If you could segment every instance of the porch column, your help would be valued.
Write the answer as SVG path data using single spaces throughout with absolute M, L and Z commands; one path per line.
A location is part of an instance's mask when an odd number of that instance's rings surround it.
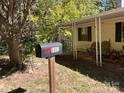
M 74 48 L 74 24 L 72 22 L 72 46 L 73 58 L 75 61 L 75 57 Z
M 77 32 L 76 27 L 76 23 L 74 21 L 74 29 L 75 35 L 74 33 L 75 39 L 75 44 L 74 42 L 75 46 L 75 60 L 77 60 Z
M 77 36 L 76 31 L 76 24 L 74 23 L 72 23 L 72 39 L 73 51 L 72 49 L 73 53 L 73 56 L 74 60 L 77 60 L 77 43 L 76 45 L 77 39 L 77 38 L 76 34 Z
M 99 55 L 100 59 L 99 57 L 100 61 L 100 67 L 102 67 L 102 53 L 101 40 L 101 29 L 102 31 L 101 26 L 101 17 L 97 18 L 99 19 Z
M 97 44 L 98 40 L 98 26 L 97 17 L 95 17 L 95 33 L 96 45 L 96 64 L 98 67 L 98 42 Z

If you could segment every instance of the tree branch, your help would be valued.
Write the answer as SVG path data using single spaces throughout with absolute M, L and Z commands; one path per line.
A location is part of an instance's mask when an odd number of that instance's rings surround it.
M 7 1 L 6 0 L 2 0 L 0 1 L 1 3 L 2 4 L 7 7 L 8 5 L 7 6 Z
M 6 27 L 10 27 L 11 25 L 11 23 L 10 25 L 8 21 L 1 13 L 0 11 L 0 23 L 1 23 Z
M 27 3 L 26 7 L 23 11 L 23 17 L 20 28 L 21 30 L 23 28 L 29 14 L 29 10 L 30 10 L 32 4 L 32 0 L 27 0 Z
M 3 33 L 5 32 L 0 26 L 0 36 L 5 40 L 7 40 L 6 35 Z
M 12 15 L 13 11 L 13 2 L 14 4 L 13 0 L 9 0 L 8 13 L 8 19 L 10 24 L 12 24 L 12 17 L 13 13 Z

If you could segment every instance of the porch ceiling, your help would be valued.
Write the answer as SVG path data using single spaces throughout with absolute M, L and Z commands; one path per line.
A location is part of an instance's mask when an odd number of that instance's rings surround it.
M 71 21 L 62 25 L 63 26 L 72 26 L 72 23 L 81 24 L 86 23 L 95 22 L 95 17 L 101 17 L 102 20 L 105 20 L 119 17 L 124 17 L 124 8 L 117 8 L 119 9 L 115 9 L 108 11 L 106 11 L 96 15 L 85 17 L 84 17 L 81 19 Z

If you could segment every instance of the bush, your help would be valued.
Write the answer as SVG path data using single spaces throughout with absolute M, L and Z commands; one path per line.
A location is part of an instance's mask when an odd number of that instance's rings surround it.
M 110 58 L 108 59 L 115 60 L 119 59 L 119 51 L 118 51 L 114 49 L 112 49 L 111 52 L 110 52 L 108 57 Z
M 28 57 L 28 55 L 32 54 L 33 56 L 34 52 L 34 48 L 37 42 L 36 38 L 34 37 L 26 37 L 22 38 L 22 51 L 21 49 L 22 55 L 22 61 L 26 60 L 24 59 Z
M 110 41 L 104 41 L 101 43 L 102 49 L 102 55 L 105 56 L 109 55 L 109 54 L 111 50 L 111 46 Z M 91 44 L 90 51 L 88 51 L 92 54 L 96 54 L 96 42 L 94 42 Z M 99 42 L 97 42 L 98 44 L 98 52 L 99 50 Z
M 96 42 L 93 42 L 91 45 L 89 52 L 92 54 L 96 54 Z M 97 43 L 99 44 L 98 41 Z M 98 48 L 99 50 L 99 47 Z
M 111 46 L 110 41 L 103 41 L 102 44 L 102 55 L 104 56 L 108 56 L 111 50 Z

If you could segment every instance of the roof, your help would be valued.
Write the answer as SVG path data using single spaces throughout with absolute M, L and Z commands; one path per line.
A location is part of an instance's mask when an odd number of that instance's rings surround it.
M 95 21 L 95 17 L 101 17 L 102 21 L 104 19 L 116 18 L 117 17 L 123 17 L 124 15 L 124 8 L 116 8 L 118 9 L 114 9 L 100 13 L 96 15 L 89 16 L 81 18 L 82 19 L 73 20 L 69 22 L 63 24 L 62 26 L 72 26 L 72 23 L 80 24 L 83 23 L 94 22 Z

